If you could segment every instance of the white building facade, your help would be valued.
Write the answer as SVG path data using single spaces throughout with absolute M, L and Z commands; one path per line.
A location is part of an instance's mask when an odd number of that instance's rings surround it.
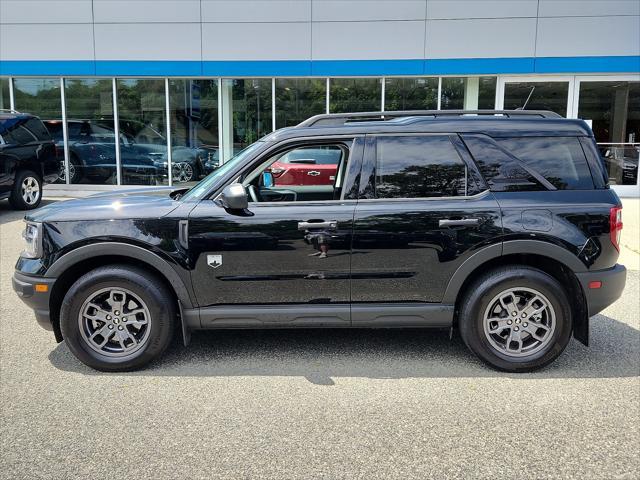
M 548 109 L 570 118 L 589 120 L 609 170 L 611 184 L 622 196 L 638 196 L 638 152 L 640 148 L 640 0 L 48 0 L 0 0 L 0 108 L 29 112 L 42 118 L 59 145 L 62 179 L 58 187 L 76 190 L 193 182 L 255 140 L 277 128 L 294 125 L 317 113 L 427 109 Z

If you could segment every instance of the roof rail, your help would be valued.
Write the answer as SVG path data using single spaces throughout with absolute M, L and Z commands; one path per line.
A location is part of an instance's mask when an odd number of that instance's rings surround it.
M 351 121 L 384 121 L 397 118 L 427 116 L 435 117 L 474 115 L 489 115 L 494 116 L 499 115 L 507 117 L 524 116 L 531 116 L 545 118 L 564 118 L 552 111 L 534 110 L 407 110 L 405 111 L 365 112 L 349 113 L 322 114 L 311 117 L 297 125 L 297 127 L 323 126 L 332 125 L 342 125 Z
M 5 112 L 21 114 L 22 112 L 12 109 L 0 109 L 0 112 Z

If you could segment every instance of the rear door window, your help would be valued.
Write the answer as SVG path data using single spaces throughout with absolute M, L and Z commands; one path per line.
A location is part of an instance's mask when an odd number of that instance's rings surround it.
M 34 118 L 30 118 L 24 124 L 25 128 L 29 130 L 39 141 L 47 141 L 51 140 L 51 136 L 41 120 Z
M 378 136 L 376 144 L 376 160 L 375 189 L 377 198 L 416 198 L 461 196 L 477 193 L 476 188 L 470 189 L 468 185 L 468 175 L 467 166 L 460 157 L 447 135 L 424 135 L 420 136 Z
M 4 141 L 8 144 L 17 145 L 26 145 L 32 143 L 38 139 L 24 126 L 23 122 L 20 123 L 15 125 L 7 132 L 3 136 Z
M 574 137 L 514 137 L 512 138 L 495 138 L 496 142 L 527 165 L 534 169 L 559 190 L 571 190 L 590 189 L 594 188 L 593 180 L 583 151 L 578 138 Z

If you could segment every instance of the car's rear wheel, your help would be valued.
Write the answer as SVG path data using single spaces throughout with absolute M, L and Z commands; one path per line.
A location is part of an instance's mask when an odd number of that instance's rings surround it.
M 122 371 L 138 369 L 160 356 L 169 344 L 173 335 L 175 316 L 175 308 L 172 295 L 158 278 L 143 270 L 125 265 L 103 266 L 84 275 L 70 288 L 63 301 L 60 316 L 60 323 L 63 336 L 72 353 L 82 362 L 95 369 L 105 371 Z
M 496 369 L 513 372 L 533 371 L 549 364 L 560 355 L 570 340 L 572 329 L 572 321 L 568 298 L 562 286 L 555 278 L 540 270 L 525 266 L 509 266 L 492 270 L 478 279 L 468 288 L 460 306 L 459 325 L 462 338 L 468 347 L 485 362 Z
M 69 172 L 70 184 L 76 184 L 80 182 L 82 175 L 82 162 L 73 154 L 70 159 L 69 168 Z M 66 165 L 64 160 L 59 163 L 59 179 L 60 183 L 66 183 Z
M 19 210 L 30 210 L 38 207 L 42 198 L 42 182 L 39 176 L 32 171 L 26 170 L 17 173 L 15 179 L 12 191 L 9 200 L 12 207 Z

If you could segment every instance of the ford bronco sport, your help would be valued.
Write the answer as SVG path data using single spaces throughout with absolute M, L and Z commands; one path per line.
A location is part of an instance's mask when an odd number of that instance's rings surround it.
M 180 334 L 186 346 L 194 329 L 326 327 L 430 327 L 457 330 L 468 347 L 491 367 L 512 372 L 530 371 L 547 365 L 561 354 L 572 336 L 588 345 L 589 319 L 616 300 L 624 288 L 626 270 L 618 262 L 622 204 L 611 189 L 591 131 L 584 122 L 541 111 L 408 111 L 318 115 L 294 127 L 277 130 L 245 149 L 190 189 L 161 189 L 111 193 L 48 205 L 26 216 L 26 248 L 18 260 L 12 284 L 20 297 L 34 310 L 37 321 L 67 345 L 81 361 L 96 369 L 110 371 L 138 369 L 163 353 L 174 334 Z M 271 166 L 285 157 L 317 161 L 311 156 L 328 150 L 339 153 L 332 183 L 278 185 Z

